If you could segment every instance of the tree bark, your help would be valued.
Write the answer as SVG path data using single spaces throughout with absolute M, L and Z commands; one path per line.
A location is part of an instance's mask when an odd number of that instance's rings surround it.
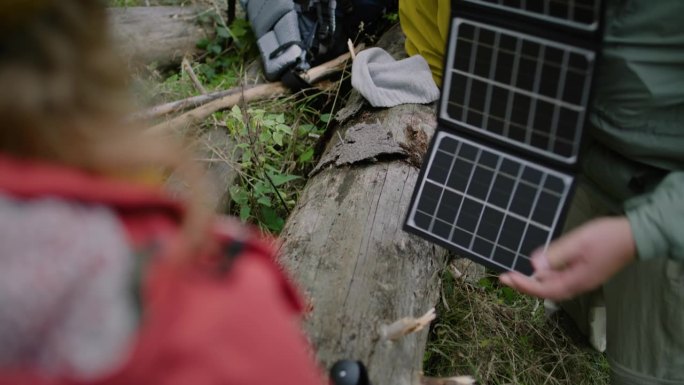
M 200 25 L 198 15 L 205 11 L 202 7 L 156 7 L 142 7 L 110 8 L 109 13 L 115 41 L 120 45 L 125 59 L 127 59 L 132 67 L 144 66 L 154 63 L 160 67 L 164 67 L 180 63 L 184 55 L 198 53 L 197 43 L 203 38 L 210 37 L 211 33 L 210 29 L 205 29 Z
M 392 342 L 381 339 L 380 327 L 408 316 L 420 316 L 435 305 L 439 297 L 440 273 L 445 265 L 446 251 L 403 231 L 402 226 L 419 172 L 419 164 L 436 124 L 433 106 L 404 105 L 389 109 L 364 111 L 350 120 L 334 135 L 320 163 L 313 173 L 283 231 L 282 263 L 299 283 L 311 302 L 311 310 L 304 324 L 322 365 L 328 368 L 336 361 L 342 359 L 360 360 L 367 366 L 371 382 L 376 385 L 415 385 L 420 383 L 420 374 L 427 337 L 427 329 Z M 401 42 L 395 30 L 388 38 L 396 47 L 401 47 Z

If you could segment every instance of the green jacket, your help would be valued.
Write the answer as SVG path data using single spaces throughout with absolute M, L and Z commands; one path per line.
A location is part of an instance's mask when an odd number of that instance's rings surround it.
M 639 258 L 644 259 L 663 257 L 684 261 L 684 18 L 684 0 L 608 0 L 606 10 L 605 40 L 600 66 L 597 72 L 593 111 L 587 147 L 582 155 L 582 172 L 613 199 L 623 202 L 626 214 L 631 223 Z M 448 0 L 400 0 L 400 20 L 407 39 L 406 47 L 409 54 L 419 53 L 426 57 L 439 85 L 448 21 Z M 634 181 L 643 177 L 642 194 L 634 187 Z
M 582 169 L 586 176 L 613 197 L 625 202 L 625 210 L 631 224 L 639 258 L 667 257 L 684 262 L 684 18 L 684 0 L 621 0 L 607 2 L 604 47 L 596 78 L 592 122 L 589 134 L 594 143 L 589 145 L 584 154 Z M 638 195 L 633 182 L 643 176 L 645 194 Z M 657 169 L 671 171 L 661 182 L 658 176 L 666 173 Z

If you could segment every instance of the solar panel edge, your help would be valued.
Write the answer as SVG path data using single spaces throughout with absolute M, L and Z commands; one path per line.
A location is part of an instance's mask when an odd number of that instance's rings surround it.
M 523 11 L 522 6 L 510 6 L 495 4 L 482 0 L 451 0 L 452 16 L 465 16 L 482 19 L 489 23 L 497 24 L 497 23 L 518 25 L 523 29 L 540 30 L 544 33 L 552 34 L 561 39 L 574 39 L 574 36 L 579 36 L 581 40 L 589 40 L 600 41 L 603 33 L 605 1 L 594 0 L 593 4 L 597 10 L 593 22 L 589 27 L 577 23 L 567 22 L 567 19 L 555 18 L 549 15 L 533 14 L 534 12 Z

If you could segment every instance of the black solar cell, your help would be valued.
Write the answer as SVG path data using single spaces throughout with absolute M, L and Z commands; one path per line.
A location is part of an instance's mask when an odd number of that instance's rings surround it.
M 497 150 L 440 130 L 434 144 L 434 151 L 425 165 L 429 171 L 440 169 L 439 173 L 429 173 L 420 183 L 419 192 L 407 221 L 409 226 L 479 260 L 505 270 L 515 269 L 516 264 L 526 265 L 519 259 L 528 259 L 532 250 L 548 243 L 557 224 L 564 204 L 569 196 L 572 177 Z M 443 168 L 447 163 L 450 168 Z
M 442 118 L 464 126 L 473 131 L 497 138 L 516 146 L 569 164 L 574 162 L 579 152 L 579 143 L 587 108 L 589 91 L 595 55 L 593 51 L 522 33 L 467 20 L 455 18 L 452 33 L 451 59 L 445 72 L 445 94 Z

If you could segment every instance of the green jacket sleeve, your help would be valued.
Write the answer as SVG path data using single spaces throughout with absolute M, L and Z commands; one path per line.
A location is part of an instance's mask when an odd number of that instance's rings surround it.
M 676 171 L 670 173 L 657 187 L 650 195 L 637 198 L 627 202 L 626 207 L 626 213 L 631 225 L 639 259 L 644 260 L 655 258 L 669 258 L 684 262 L 684 171 Z

